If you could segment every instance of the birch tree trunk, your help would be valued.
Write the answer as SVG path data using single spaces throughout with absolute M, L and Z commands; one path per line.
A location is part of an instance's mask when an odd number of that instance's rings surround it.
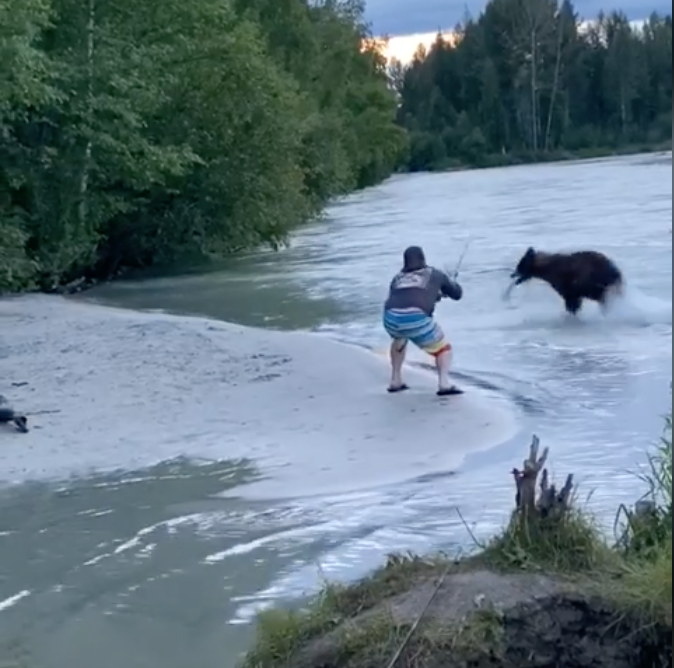
M 89 209 L 88 204 L 88 192 L 91 168 L 92 148 L 93 113 L 94 79 L 95 34 L 96 24 L 96 0 L 89 0 L 88 5 L 87 38 L 87 78 L 86 95 L 87 101 L 86 122 L 88 137 L 84 151 L 79 190 L 79 227 L 81 231 L 86 230 L 88 226 Z
M 538 112 L 538 97 L 537 90 L 538 86 L 537 77 L 537 26 L 532 23 L 531 32 L 531 93 L 532 123 L 532 146 L 534 153 L 538 153 L 539 145 L 539 134 L 538 129 L 539 125 Z
M 563 9 L 560 9 L 559 16 L 558 37 L 554 77 L 547 123 L 544 148 L 545 152 L 549 152 L 553 118 L 556 100 L 558 93 L 561 67 L 563 39 L 565 23 L 565 19 Z

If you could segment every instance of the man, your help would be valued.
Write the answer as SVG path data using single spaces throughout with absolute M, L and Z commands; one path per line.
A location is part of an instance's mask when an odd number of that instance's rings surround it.
M 446 339 L 442 330 L 433 317 L 436 304 L 445 296 L 457 302 L 463 298 L 463 288 L 445 273 L 427 265 L 423 249 L 413 246 L 404 251 L 404 268 L 392 279 L 389 295 L 384 307 L 383 325 L 392 340 L 390 352 L 392 371 L 391 383 L 388 390 L 391 394 L 409 389 L 402 379 L 402 370 L 408 342 L 412 343 L 435 359 L 438 375 L 438 397 L 464 394 L 459 388 L 450 384 L 449 375 L 452 357 L 452 346 Z

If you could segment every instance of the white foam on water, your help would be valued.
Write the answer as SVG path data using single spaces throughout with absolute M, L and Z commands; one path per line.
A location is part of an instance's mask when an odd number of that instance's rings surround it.
M 627 286 L 623 297 L 614 299 L 607 314 L 607 319 L 611 322 L 645 326 L 654 325 L 672 325 L 672 303 L 651 295 L 636 287 Z
M 156 547 L 156 543 L 145 544 L 144 539 L 162 529 L 166 530 L 167 534 L 175 534 L 180 526 L 193 525 L 199 526 L 205 523 L 208 524 L 213 521 L 204 522 L 207 514 L 198 513 L 164 521 L 145 527 L 140 530 L 131 538 L 122 542 L 111 551 L 102 553 L 91 558 L 82 564 L 84 567 L 92 567 L 107 559 L 122 555 L 135 550 L 137 557 L 146 558 L 151 555 Z
M 30 596 L 32 592 L 27 590 L 24 590 L 13 596 L 8 598 L 3 601 L 0 601 L 0 613 L 14 607 L 22 600 Z

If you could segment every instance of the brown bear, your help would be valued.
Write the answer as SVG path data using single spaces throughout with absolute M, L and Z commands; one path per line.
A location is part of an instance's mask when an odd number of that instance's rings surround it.
M 533 279 L 538 279 L 546 282 L 563 298 L 567 312 L 575 315 L 580 311 L 584 300 L 588 299 L 599 303 L 605 313 L 610 297 L 622 294 L 624 284 L 623 275 L 615 263 L 602 253 L 595 251 L 583 251 L 566 254 L 562 253 L 553 254 L 537 251 L 531 246 L 521 259 L 516 269 L 511 276 L 513 280 L 510 289 Z

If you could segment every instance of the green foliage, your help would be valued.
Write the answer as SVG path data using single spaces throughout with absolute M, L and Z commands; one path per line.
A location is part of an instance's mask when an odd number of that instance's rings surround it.
M 4 219 L 0 219 L 0 292 L 18 287 L 29 287 L 31 279 L 36 269 L 35 263 L 28 259 L 25 250 L 27 235 L 23 229 L 22 221 L 17 217 L 11 217 L 7 211 Z
M 246 657 L 243 668 L 278 668 L 297 665 L 294 661 L 297 651 L 318 638 L 339 630 L 341 634 L 340 645 L 347 646 L 370 644 L 384 647 L 385 658 L 389 660 L 405 634 L 406 630 L 396 629 L 391 619 L 383 620 L 376 614 L 362 627 L 350 628 L 349 622 L 364 612 L 372 611 L 384 601 L 409 590 L 411 584 L 438 576 L 447 569 L 448 563 L 444 558 L 426 559 L 413 556 L 391 555 L 385 565 L 370 577 L 352 586 L 346 586 L 327 583 L 318 596 L 311 599 L 303 610 L 295 611 L 271 610 L 262 613 L 258 618 L 257 639 L 256 645 Z M 382 631 L 386 637 L 384 644 L 381 637 Z
M 671 534 L 673 514 L 672 501 L 672 418 L 671 414 L 667 417 L 665 430 L 659 446 L 655 454 L 649 458 L 651 475 L 647 477 L 653 498 L 661 513 L 662 521 Z
M 390 80 L 400 95 L 399 122 L 411 133 L 407 166 L 410 171 L 445 168 L 459 165 L 486 166 L 571 157 L 572 153 L 590 156 L 641 148 L 672 146 L 672 17 L 653 14 L 642 29 L 634 28 L 622 12 L 603 14 L 587 29 L 583 27 L 571 1 L 543 0 L 491 0 L 480 17 L 457 26 L 452 44 L 439 36 L 427 53 L 421 48 L 410 66 L 402 70 L 397 62 L 392 67 Z
M 586 515 L 573 510 L 567 516 L 559 518 L 542 519 L 526 524 L 514 520 L 501 536 L 488 545 L 483 555 L 487 562 L 499 568 L 566 574 L 590 573 L 602 570 L 614 572 L 619 562 L 617 554 L 607 546 L 599 529 Z
M 360 4 L 351 1 L 259 0 L 252 2 L 153 0 L 141 3 L 124 0 L 0 0 L 0 290 L 20 289 L 35 283 L 45 289 L 81 277 L 108 277 L 127 267 L 142 267 L 175 261 L 184 255 L 216 256 L 265 244 L 278 247 L 294 227 L 316 216 L 333 196 L 382 181 L 397 166 L 405 132 L 395 123 L 396 99 L 389 87 L 385 61 L 369 39 Z
M 316 618 L 277 611 L 260 617 L 256 646 L 246 657 L 241 668 L 316 668 L 317 656 L 305 650 L 321 636 L 324 647 L 320 653 L 321 665 L 350 668 L 381 667 L 389 666 L 393 657 L 402 649 L 402 654 L 395 665 L 425 668 L 448 665 L 445 660 L 451 656 L 456 666 L 472 666 L 487 658 L 501 658 L 505 645 L 506 634 L 503 616 L 496 610 L 486 608 L 477 610 L 464 618 L 451 623 L 428 620 L 414 630 L 411 624 L 399 623 L 389 611 L 376 611 L 362 619 L 342 619 L 339 627 L 328 629 L 310 628 Z M 329 608 L 323 607 L 319 614 L 329 615 Z M 306 635 L 311 631 L 319 634 Z M 504 666 L 512 664 L 501 662 Z
M 651 503 L 649 512 L 640 514 L 622 509 L 619 516 L 625 518 L 622 535 L 618 545 L 624 560 L 620 582 L 607 583 L 606 588 L 610 595 L 624 607 L 636 610 L 646 616 L 646 621 L 664 624 L 671 627 L 672 621 L 672 420 L 671 412 L 666 421 L 664 433 L 657 448 L 648 456 L 649 470 L 642 478 L 649 488 L 644 500 Z
M 660 558 L 663 547 L 668 545 L 671 551 L 673 517 L 672 502 L 672 419 L 670 414 L 666 420 L 665 430 L 658 446 L 648 455 L 648 471 L 640 476 L 647 486 L 648 490 L 643 500 L 646 504 L 640 512 L 632 511 L 623 506 L 618 513 L 617 524 L 621 527 L 619 545 L 628 556 L 647 560 Z
M 626 563 L 623 575 L 619 583 L 614 583 L 609 589 L 613 597 L 625 607 L 636 610 L 646 615 L 647 621 L 665 624 L 671 627 L 672 623 L 672 538 L 671 531 L 668 539 L 660 545 L 658 550 L 652 553 L 652 558 L 646 560 L 642 559 L 632 560 Z

